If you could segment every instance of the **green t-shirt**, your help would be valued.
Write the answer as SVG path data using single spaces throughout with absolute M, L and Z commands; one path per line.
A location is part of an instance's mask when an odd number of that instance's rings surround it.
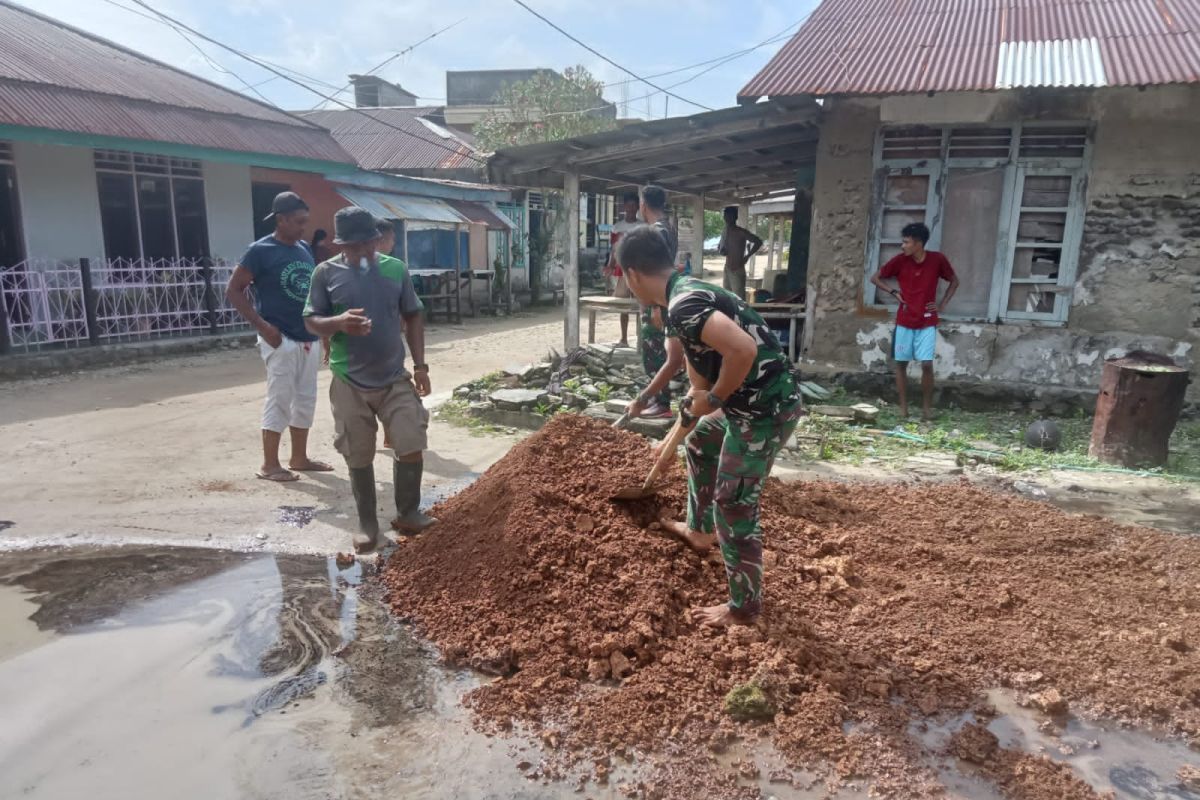
M 353 308 L 363 308 L 366 316 L 372 320 L 371 333 L 366 336 L 351 336 L 340 332 L 333 335 L 330 342 L 330 369 L 338 377 L 364 389 L 383 388 L 408 375 L 404 365 L 406 352 L 403 336 L 403 317 L 419 313 L 423 307 L 414 289 L 404 261 L 380 254 L 373 265 L 366 270 L 347 265 L 341 255 L 322 263 L 314 271 L 307 305 L 304 310 L 304 316 L 335 316 Z
M 793 365 L 778 338 L 759 314 L 733 293 L 690 276 L 674 273 L 668 283 L 667 335 L 678 337 L 683 345 L 687 359 L 700 376 L 715 385 L 722 365 L 722 355 L 702 342 L 701 334 L 705 324 L 713 314 L 720 313 L 730 318 L 757 342 L 757 356 L 744 382 L 726 401 L 725 410 L 728 417 L 753 420 L 769 418 L 792 409 L 800 400 Z

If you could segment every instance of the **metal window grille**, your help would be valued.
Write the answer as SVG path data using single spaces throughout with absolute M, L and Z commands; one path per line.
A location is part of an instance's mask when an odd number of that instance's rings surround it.
M 13 163 L 13 156 L 11 143 L 4 141 L 0 141 L 0 163 L 4 163 L 9 164 Z
M 97 169 L 118 172 L 131 172 L 139 174 L 202 178 L 203 174 L 201 161 L 196 160 L 149 154 L 97 149 L 94 153 L 94 162 Z
M 952 128 L 949 133 L 948 157 L 953 159 L 962 158 L 970 159 L 985 158 L 995 158 L 1006 159 L 1010 156 L 1013 132 L 1010 128 L 967 128 Z
M 112 260 L 89 259 L 96 327 L 90 330 L 80 264 L 32 258 L 0 272 L 0 297 L 6 308 L 8 342 L 15 353 L 86 345 L 93 341 L 100 344 L 248 329 L 247 325 L 222 292 L 237 264 L 219 259 L 209 264 L 212 295 L 206 299 L 205 266 L 203 259 Z

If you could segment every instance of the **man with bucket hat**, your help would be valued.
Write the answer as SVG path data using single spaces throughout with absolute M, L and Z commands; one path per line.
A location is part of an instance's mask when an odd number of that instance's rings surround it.
M 292 191 L 278 194 L 266 219 L 275 221 L 275 232 L 253 243 L 239 261 L 225 292 L 230 303 L 258 332 L 258 346 L 267 370 L 267 390 L 262 417 L 263 462 L 256 476 L 266 481 L 289 482 L 299 479 L 294 471 L 330 471 L 332 466 L 308 458 L 307 442 L 315 411 L 321 354 L 316 337 L 305 328 L 303 312 L 315 263 L 311 251 L 302 239 L 310 215 L 306 202 Z M 278 459 L 283 430 L 291 429 L 290 470 L 283 467 Z M 254 302 L 249 299 L 246 289 L 254 285 Z
M 395 267 L 404 263 L 392 258 L 387 264 L 375 254 L 380 222 L 367 210 L 351 206 L 336 212 L 334 242 L 342 248 L 341 254 L 319 265 L 313 274 L 308 302 L 304 310 L 305 326 L 314 336 L 331 338 L 330 369 L 334 374 L 329 391 L 336 431 L 335 446 L 347 462 L 359 519 L 359 531 L 353 539 L 356 552 L 370 552 L 379 542 L 374 469 L 378 423 L 386 429 L 395 455 L 393 463 L 394 497 L 398 516 L 391 525 L 402 534 L 419 534 L 437 521 L 419 510 L 424 450 L 427 446 L 428 413 L 420 400 L 430 392 L 429 367 L 424 362 L 424 329 L 421 303 L 406 272 Z M 405 369 L 405 339 L 413 355 L 413 373 Z

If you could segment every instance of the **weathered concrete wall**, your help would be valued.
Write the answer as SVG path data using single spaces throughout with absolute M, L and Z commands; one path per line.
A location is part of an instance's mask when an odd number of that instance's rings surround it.
M 806 333 L 807 358 L 816 363 L 875 371 L 889 370 L 890 316 L 862 306 L 862 289 L 872 195 L 874 135 L 880 123 L 1004 122 L 1020 119 L 1094 120 L 1096 129 L 1089 180 L 1084 235 L 1067 326 L 943 322 L 934 370 L 944 379 L 1091 389 L 1097 386 L 1104 359 L 1140 348 L 1165 353 L 1193 370 L 1189 400 L 1200 399 L 1200 167 L 1200 153 L 1194 145 L 1200 134 L 1200 92 L 1184 86 L 1156 89 L 1042 94 L 947 95 L 903 99 L 846 101 L 829 104 L 818 157 L 809 276 L 812 323 Z

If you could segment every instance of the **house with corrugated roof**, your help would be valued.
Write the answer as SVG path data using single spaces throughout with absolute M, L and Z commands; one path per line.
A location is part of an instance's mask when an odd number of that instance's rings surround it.
M 812 221 L 806 279 L 808 311 L 805 345 L 808 361 L 838 369 L 886 372 L 895 301 L 870 285 L 869 276 L 899 250 L 900 230 L 910 222 L 923 222 L 932 230 L 931 248 L 946 253 L 963 282 L 941 326 L 935 369 L 943 379 L 996 383 L 1033 390 L 1095 390 L 1104 359 L 1138 349 L 1162 353 L 1200 373 L 1200 136 L 1200 0 L 1007 0 L 949 3 L 939 0 L 824 0 L 795 35 L 740 93 L 740 103 L 816 97 L 822 105 L 821 133 L 811 191 Z

